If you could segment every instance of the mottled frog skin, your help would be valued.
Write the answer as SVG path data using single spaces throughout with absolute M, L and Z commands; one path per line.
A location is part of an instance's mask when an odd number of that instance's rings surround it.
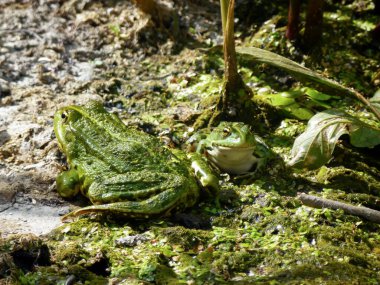
M 93 212 L 105 212 L 135 218 L 145 218 L 167 214 L 174 210 L 179 210 L 192 206 L 198 201 L 201 186 L 209 189 L 216 195 L 219 187 L 218 180 L 206 163 L 199 156 L 191 155 L 191 162 L 185 154 L 178 150 L 176 155 L 162 144 L 158 138 L 127 126 L 114 114 L 108 113 L 104 108 L 101 103 L 93 101 L 84 106 L 70 106 L 62 108 L 56 112 L 54 119 L 54 130 L 61 149 L 66 155 L 70 169 L 61 173 L 57 178 L 57 189 L 60 195 L 67 198 L 75 196 L 79 191 L 95 205 L 82 208 L 65 215 L 64 219 L 71 217 Z M 200 188 L 197 179 L 202 183 Z

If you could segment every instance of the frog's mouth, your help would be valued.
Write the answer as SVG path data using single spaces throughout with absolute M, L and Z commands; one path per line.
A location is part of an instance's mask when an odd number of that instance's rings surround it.
M 213 140 L 212 144 L 211 142 L 211 147 L 220 147 L 234 149 L 245 149 L 254 148 L 255 146 L 250 142 L 245 139 L 238 137 L 233 138 L 229 137 L 227 141 L 226 139 L 220 140 Z
M 248 172 L 256 164 L 258 160 L 254 153 L 255 147 L 231 147 L 219 146 L 215 146 L 207 150 L 207 156 L 209 160 L 213 163 L 219 168 L 224 171 L 231 174 L 242 174 Z
M 64 150 L 64 144 L 63 142 L 65 141 L 64 136 L 65 138 L 65 133 L 63 127 L 62 127 L 65 122 L 66 122 L 67 118 L 66 111 L 62 109 L 61 109 L 57 111 L 54 116 L 54 131 L 56 135 L 58 142 L 62 150 L 63 148 Z

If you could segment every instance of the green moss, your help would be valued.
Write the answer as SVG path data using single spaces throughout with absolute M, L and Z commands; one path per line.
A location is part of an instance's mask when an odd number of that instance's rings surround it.
M 207 231 L 190 229 L 187 229 L 183 227 L 170 227 L 166 228 L 155 228 L 154 231 L 159 238 L 166 239 L 169 244 L 173 244 L 181 247 L 183 250 L 188 251 L 192 250 L 196 247 L 201 245 L 205 245 L 211 237 L 211 233 Z
M 375 280 L 379 278 L 380 260 L 379 250 L 380 236 L 380 226 L 364 221 L 357 217 L 346 215 L 341 211 L 305 207 L 294 197 L 289 196 L 290 188 L 319 190 L 324 189 L 322 194 L 331 198 L 345 200 L 349 202 L 372 201 L 370 188 L 363 188 L 363 193 L 348 193 L 345 185 L 336 184 L 334 189 L 330 188 L 334 170 L 344 176 L 352 177 L 353 171 L 343 171 L 341 167 L 331 167 L 320 175 L 319 182 L 312 183 L 307 179 L 297 179 L 289 173 L 279 172 L 268 173 L 247 185 L 239 185 L 239 181 L 224 181 L 222 191 L 226 197 L 222 199 L 222 209 L 217 212 L 208 212 L 212 220 L 212 228 L 208 230 L 187 229 L 167 221 L 154 220 L 132 227 L 128 222 L 121 224 L 110 222 L 104 223 L 94 220 L 82 218 L 73 223 L 67 224 L 56 230 L 49 241 L 55 263 L 66 268 L 78 263 L 86 270 L 90 269 L 101 260 L 107 260 L 109 277 L 119 281 L 126 280 L 138 284 L 138 280 L 163 284 L 174 284 L 190 282 L 197 284 L 221 284 L 235 280 L 244 284 L 250 283 L 257 284 L 269 282 L 275 284 L 329 284 L 355 282 L 362 279 Z M 133 245 L 125 245 L 115 242 L 119 239 L 143 234 L 146 238 Z M 196 211 L 207 211 L 208 204 L 204 204 Z M 308 172 L 304 177 L 311 177 L 317 172 Z
M 323 173 L 319 172 L 319 180 L 330 188 L 340 189 L 347 193 L 365 193 L 374 195 L 378 196 L 380 193 L 380 183 L 375 175 L 368 173 L 339 166 L 340 167 L 329 168 L 325 168 L 325 171 Z
M 238 195 L 233 202 L 224 201 L 224 209 L 212 215 L 213 227 L 209 230 L 194 230 L 158 221 L 150 221 L 144 225 L 131 227 L 129 223 L 119 224 L 111 222 L 104 223 L 94 220 L 82 218 L 72 223 L 63 225 L 51 234 L 47 242 L 51 250 L 53 267 L 40 266 L 32 271 L 19 274 L 20 280 L 53 280 L 58 284 L 67 278 L 68 274 L 74 272 L 83 283 L 94 284 L 104 282 L 105 278 L 100 272 L 122 284 L 139 284 L 139 282 L 155 282 L 159 284 L 174 284 L 190 282 L 197 284 L 221 284 L 235 280 L 239 284 L 257 284 L 269 282 L 275 284 L 329 284 L 353 282 L 360 280 L 375 280 L 379 279 L 380 259 L 379 251 L 380 235 L 380 226 L 360 220 L 359 218 L 345 215 L 342 211 L 335 211 L 324 209 L 314 209 L 302 206 L 293 198 L 280 196 L 277 191 L 268 191 L 266 180 L 257 180 L 251 185 L 241 186 L 227 183 L 225 191 L 235 191 Z M 127 245 L 117 242 L 119 238 L 143 235 L 145 238 L 135 244 Z M 11 252 L 14 248 L 8 243 L 2 248 Z M 289 186 L 285 180 L 275 188 Z M 103 263 L 103 268 L 93 269 Z M 96 270 L 94 275 L 90 270 Z
M 102 285 L 107 284 L 107 279 L 92 272 L 78 265 L 74 265 L 63 269 L 55 267 L 40 267 L 35 271 L 24 274 L 22 273 L 18 276 L 17 280 L 18 284 L 51 284 L 64 285 L 66 281 L 70 278 L 76 282 L 73 284 L 87 284 Z
M 211 266 L 214 273 L 222 276 L 225 275 L 229 276 L 233 275 L 237 275 L 241 273 L 247 274 L 251 268 L 258 266 L 262 262 L 263 258 L 262 256 L 258 254 L 256 255 L 251 252 L 247 252 L 243 250 L 239 252 L 232 252 L 224 253 L 219 251 L 214 254 L 213 259 L 214 259 Z

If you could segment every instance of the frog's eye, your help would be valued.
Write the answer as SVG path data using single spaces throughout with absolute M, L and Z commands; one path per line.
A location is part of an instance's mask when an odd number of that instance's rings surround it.
M 229 128 L 224 128 L 223 131 L 224 136 L 226 136 L 230 135 L 231 131 Z
M 66 122 L 68 118 L 68 116 L 67 112 L 62 112 L 61 115 L 61 117 L 63 121 L 63 123 L 67 123 Z

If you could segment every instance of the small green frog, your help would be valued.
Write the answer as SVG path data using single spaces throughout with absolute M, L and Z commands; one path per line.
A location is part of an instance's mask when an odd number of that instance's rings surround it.
M 207 135 L 203 135 L 203 137 L 199 142 L 196 151 L 198 153 L 206 155 L 209 161 L 222 171 L 232 174 L 238 175 L 245 174 L 253 170 L 255 172 L 265 165 L 272 152 L 262 139 L 251 131 L 249 126 L 240 122 L 222 122 Z
M 158 138 L 127 126 L 114 114 L 108 113 L 99 102 L 92 101 L 85 106 L 68 106 L 57 111 L 54 118 L 54 130 L 61 149 L 66 155 L 70 169 L 61 173 L 57 178 L 57 190 L 62 197 L 71 198 L 80 192 L 94 204 L 74 211 L 63 217 L 63 219 L 93 212 L 110 212 L 114 214 L 121 214 L 133 218 L 144 218 L 167 214 L 173 210 L 180 210 L 186 207 L 191 207 L 197 202 L 200 192 L 200 187 L 196 181 L 199 180 L 202 188 L 209 189 L 217 196 L 219 188 L 219 181 L 213 172 L 200 156 L 192 154 L 189 159 L 183 152 L 179 151 L 175 154 L 161 143 Z

